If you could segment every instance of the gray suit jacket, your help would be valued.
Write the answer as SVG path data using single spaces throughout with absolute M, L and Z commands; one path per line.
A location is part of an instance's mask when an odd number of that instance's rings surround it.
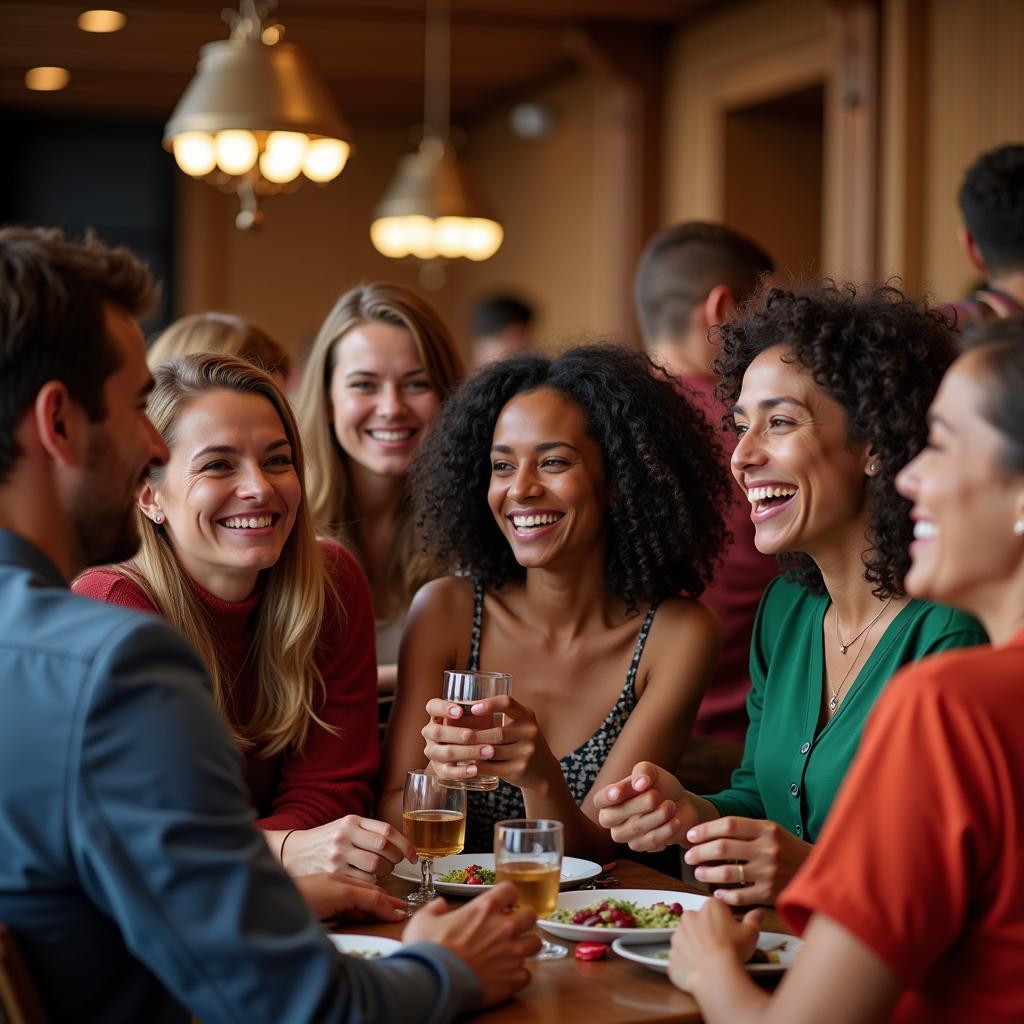
M 220 1022 L 446 1021 L 480 1001 L 479 984 L 462 961 L 432 943 L 412 946 L 386 961 L 370 962 L 338 956 L 257 833 L 243 788 L 241 763 L 198 659 L 181 637 L 162 620 L 74 596 L 48 558 L 21 537 L 0 530 L 0 918 L 13 928 L 53 1021 L 154 1022 L 187 1020 L 186 1007 L 208 1024 Z

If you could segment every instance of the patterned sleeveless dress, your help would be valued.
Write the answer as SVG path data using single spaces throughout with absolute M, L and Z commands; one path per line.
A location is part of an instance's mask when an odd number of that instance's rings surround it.
M 585 742 L 560 760 L 563 775 L 577 804 L 581 804 L 592 787 L 599 772 L 637 702 L 634 684 L 637 671 L 657 607 L 654 603 L 646 614 L 638 635 L 623 689 L 598 730 Z M 469 791 L 467 832 L 464 850 L 468 853 L 492 852 L 493 847 L 493 827 L 496 821 L 526 817 L 522 790 L 500 779 L 494 791 Z M 478 670 L 483 616 L 484 590 L 480 583 L 476 583 L 470 653 L 467 670 Z

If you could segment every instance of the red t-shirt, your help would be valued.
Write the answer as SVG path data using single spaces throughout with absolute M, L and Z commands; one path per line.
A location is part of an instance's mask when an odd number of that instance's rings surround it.
M 891 1020 L 902 1022 L 1024 1022 L 1024 634 L 1022 630 L 1003 648 L 980 647 L 936 655 L 900 671 L 882 695 L 865 732 L 862 745 L 821 836 L 805 866 L 781 896 L 777 909 L 800 931 L 812 915 L 822 913 L 848 930 L 887 963 L 906 988 Z
M 313 722 L 303 748 L 268 758 L 251 749 L 244 751 L 246 781 L 259 818 L 256 824 L 265 830 L 309 829 L 349 814 L 369 815 L 372 807 L 372 785 L 379 769 L 376 669 L 372 600 L 366 578 L 354 559 L 337 544 L 323 540 L 319 543 L 342 608 L 328 603 L 315 659 L 324 681 L 325 697 L 316 714 L 337 731 L 336 735 Z M 246 662 L 251 647 L 262 586 L 243 602 L 223 602 L 190 580 L 193 590 L 209 614 L 224 672 L 226 715 L 235 728 L 250 720 L 255 705 L 255 677 Z M 73 584 L 77 593 L 112 604 L 148 612 L 157 612 L 139 585 L 113 569 L 99 568 L 87 572 Z
M 743 490 L 734 482 L 734 499 L 726 513 L 726 524 L 734 539 L 723 552 L 723 561 L 701 598 L 719 615 L 723 627 L 722 649 L 698 712 L 692 734 L 722 741 L 744 743 L 747 729 L 746 698 L 750 687 L 749 661 L 752 626 L 763 591 L 780 569 L 776 560 L 759 552 L 754 545 L 754 531 L 750 516 L 750 505 Z M 704 413 L 715 430 L 719 431 L 726 408 L 714 395 L 715 377 L 681 373 L 678 378 L 686 396 Z M 735 436 L 728 432 L 720 437 L 726 470 L 735 444 Z

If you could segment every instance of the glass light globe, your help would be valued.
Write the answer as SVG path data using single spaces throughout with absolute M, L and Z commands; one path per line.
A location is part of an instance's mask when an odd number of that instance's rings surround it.
M 503 230 L 500 224 L 492 220 L 484 218 L 471 218 L 467 223 L 464 255 L 469 259 L 475 261 L 482 261 L 491 257 L 501 245 L 503 240 Z
M 383 255 L 390 258 L 401 258 L 409 255 L 409 250 L 401 221 L 405 218 L 393 217 L 385 217 L 374 220 L 370 227 L 371 240 L 375 248 Z
M 434 222 L 432 218 L 422 215 L 409 215 L 403 218 L 399 218 L 403 221 L 402 227 L 409 252 L 420 259 L 431 259 L 437 256 L 437 250 L 434 235 Z
M 260 159 L 260 171 L 267 180 L 277 183 L 286 183 L 297 177 L 301 170 L 308 140 L 304 133 L 276 131 L 268 135 L 265 150 Z
M 350 153 L 350 146 L 343 141 L 331 138 L 321 138 L 310 142 L 305 152 L 302 169 L 306 177 L 315 182 L 324 183 L 332 180 L 339 175 L 344 168 Z
M 241 175 L 246 173 L 255 165 L 259 152 L 259 147 L 255 136 L 247 130 L 226 130 L 218 133 L 215 138 L 216 161 L 221 170 L 230 175 Z
M 202 177 L 211 172 L 217 163 L 213 137 L 206 132 L 194 131 L 177 134 L 172 141 L 174 157 L 180 169 L 187 174 L 194 177 Z
M 434 227 L 434 241 L 438 254 L 446 258 L 457 258 L 463 256 L 466 248 L 467 240 L 467 218 L 452 216 L 437 218 Z

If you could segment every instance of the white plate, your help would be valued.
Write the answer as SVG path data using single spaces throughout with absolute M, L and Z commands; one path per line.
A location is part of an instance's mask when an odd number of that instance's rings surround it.
M 798 937 L 781 933 L 762 932 L 758 941 L 758 948 L 778 951 L 779 963 L 750 963 L 746 965 L 749 973 L 756 974 L 774 974 L 785 970 L 793 963 L 802 942 Z M 668 961 L 657 954 L 669 951 L 669 943 L 634 945 L 628 939 L 620 938 L 613 941 L 612 950 L 624 958 L 664 974 L 668 971 Z
M 401 948 L 402 944 L 396 940 L 380 936 L 356 934 L 340 934 L 330 933 L 327 937 L 340 952 L 350 954 L 374 952 L 383 957 L 396 952 Z
M 489 870 L 494 870 L 494 854 L 460 854 L 434 860 L 433 875 L 435 888 L 440 892 L 456 895 L 471 896 L 489 888 L 485 885 L 471 885 L 439 881 L 439 876 L 453 869 L 464 869 L 474 864 Z M 591 861 L 564 856 L 562 864 L 560 885 L 562 889 L 571 889 L 601 874 L 601 866 Z M 420 866 L 403 860 L 394 870 L 393 876 L 420 885 Z
M 686 910 L 697 910 L 710 897 L 678 891 L 631 889 L 606 889 L 561 893 L 556 908 L 576 911 L 610 899 L 630 901 L 642 907 L 648 907 L 660 902 L 669 904 L 678 903 Z M 674 930 L 674 926 L 669 928 L 611 928 L 577 925 L 559 922 L 549 919 L 539 919 L 538 926 L 558 937 L 575 941 L 593 941 L 608 942 L 617 937 L 628 936 L 633 943 L 652 943 L 668 939 Z

